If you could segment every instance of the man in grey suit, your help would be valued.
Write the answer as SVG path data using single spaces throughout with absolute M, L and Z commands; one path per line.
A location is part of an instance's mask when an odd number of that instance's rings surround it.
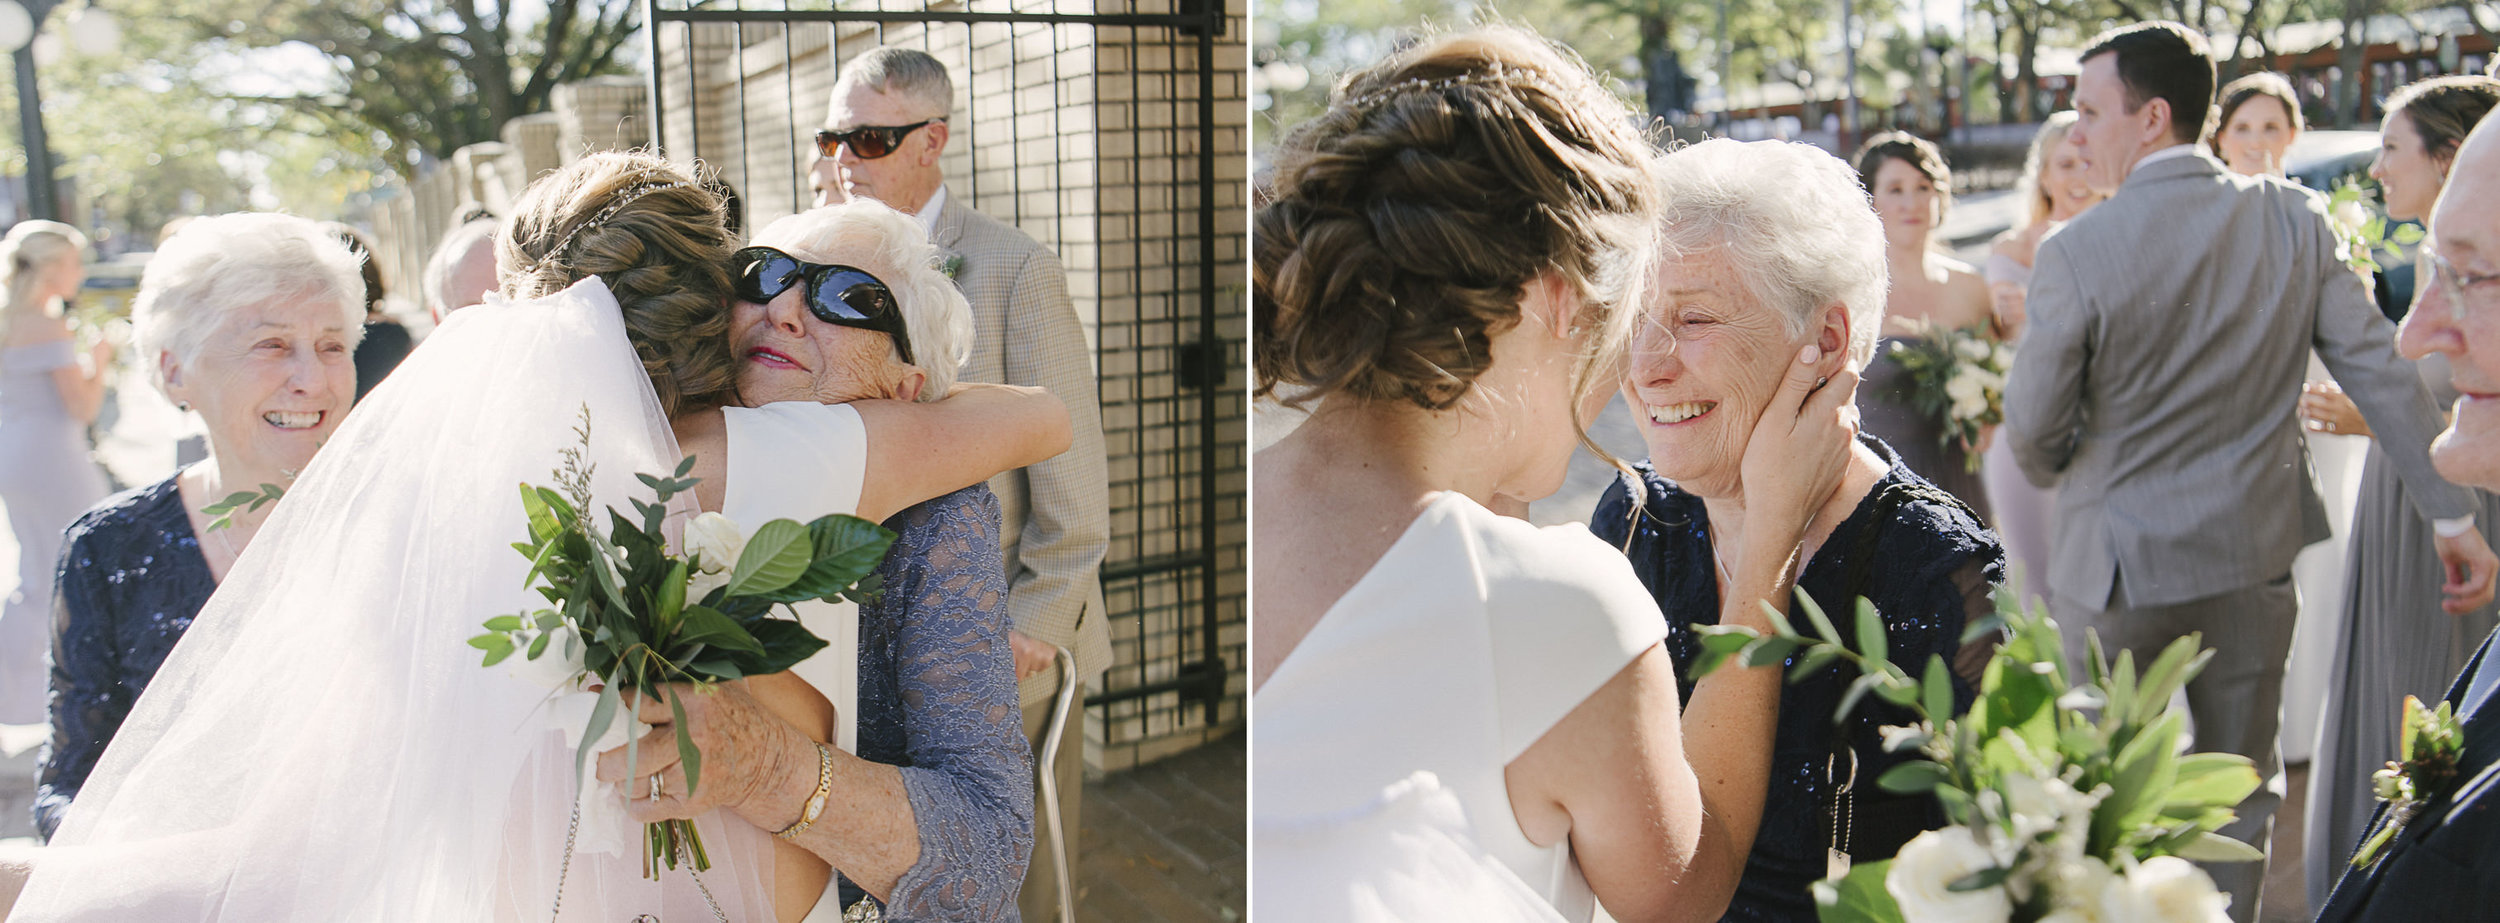
M 2438 528 L 2437 548 L 2450 573 L 2448 611 L 2467 611 L 2491 599 L 2495 558 L 2471 524 L 2469 495 L 2432 470 L 2425 449 L 2443 420 L 2359 278 L 2343 264 L 2321 197 L 2280 179 L 2235 176 L 2195 146 L 2211 104 L 2215 71 L 2201 35 L 2175 23 L 2145 23 L 2104 33 L 2086 51 L 2074 103 L 2080 120 L 2069 134 L 2094 185 L 2115 195 L 2042 242 L 2026 301 L 2030 324 L 2006 389 L 2006 428 L 2018 461 L 2034 484 L 2058 488 L 2058 519 L 2048 576 L 2061 621 L 2095 629 L 2112 656 L 2129 650 L 2142 665 L 2173 639 L 2197 631 L 2216 656 L 2187 690 L 2199 749 L 2245 754 L 2267 781 L 2222 832 L 2264 849 L 2283 789 L 2277 743 L 2282 680 L 2299 604 L 2289 571 L 2298 549 L 2328 536 L 2324 508 L 2311 481 L 2295 410 L 2309 353 L 2314 350 L 2362 411 L 2416 502 Z M 2211 867 L 2239 922 L 2255 919 L 2265 861 Z
M 1080 687 L 1108 667 L 1111 654 L 1098 571 L 1108 546 L 1108 480 L 1095 374 L 1060 262 L 1054 253 L 1012 226 L 980 213 L 948 194 L 940 162 L 947 142 L 954 91 L 944 64 L 920 51 L 887 46 L 846 62 L 835 84 L 814 170 L 820 196 L 869 197 L 919 217 L 934 243 L 949 255 L 947 269 L 972 305 L 976 330 L 973 353 L 960 379 L 1044 387 L 1068 405 L 1074 432 L 1071 450 L 1050 461 L 1001 476 L 990 484 L 1001 502 L 1013 644 L 1027 736 L 1039 758 L 1052 692 L 1062 678 L 1053 651 L 1071 650 Z M 1065 841 L 1053 844 L 1043 830 L 1019 903 L 1024 921 L 1056 920 L 1059 907 L 1049 849 L 1073 866 L 1082 780 L 1082 716 L 1072 716 L 1062 728 L 1056 765 L 1037 769 L 1054 777 Z

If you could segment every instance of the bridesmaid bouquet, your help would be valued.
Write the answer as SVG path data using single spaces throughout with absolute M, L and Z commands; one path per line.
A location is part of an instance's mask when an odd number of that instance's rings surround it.
M 2026 613 L 2001 589 L 1995 615 L 1969 627 L 1966 642 L 2002 628 L 2008 633 L 1986 668 L 1980 695 L 1966 714 L 1955 715 L 1946 663 L 1933 655 L 1916 678 L 1887 659 L 1882 623 L 1870 602 L 1859 599 L 1854 621 L 1861 650 L 1848 649 L 1831 620 L 1802 592 L 1798 596 L 1811 636 L 1774 612 L 1769 636 L 1732 626 L 1698 626 L 1705 637 L 1696 677 L 1733 658 L 1750 667 L 1793 661 L 1792 680 L 1843 659 L 1861 671 L 1845 694 L 1835 720 L 1871 693 L 1919 715 L 1916 725 L 1883 729 L 1887 752 L 1915 751 L 1926 758 L 1897 765 L 1875 781 L 1888 792 L 1936 796 L 1952 823 L 1917 836 L 1891 860 L 1856 864 L 1813 887 L 1823 921 L 1960 921 L 2064 923 L 2103 921 L 2224 921 L 2228 900 L 2193 862 L 2260 859 L 2257 849 L 2216 833 L 2261 781 L 2245 757 L 2216 753 L 2178 754 L 2183 716 L 2169 710 L 2170 698 L 2211 659 L 2195 635 L 2177 640 L 2141 671 L 2125 651 L 2110 665 L 2093 638 L 2089 681 L 2069 683 L 2058 627 L 2043 612 Z
M 2347 180 L 2335 188 L 2328 198 L 2330 225 L 2337 237 L 2338 253 L 2350 268 L 2365 275 L 2383 270 L 2375 257 L 2382 253 L 2392 257 L 2402 257 L 2402 248 L 2417 245 L 2425 236 L 2424 228 L 2414 223 L 2391 223 L 2375 203 L 2373 194 L 2357 181 Z
M 623 689 L 654 698 L 663 684 L 685 682 L 704 690 L 715 683 L 785 671 L 827 645 L 794 618 L 772 618 L 773 609 L 803 600 L 861 600 L 875 594 L 875 570 L 895 537 L 888 529 L 856 517 L 834 514 L 805 524 L 778 518 L 747 534 L 719 513 L 701 513 L 686 527 L 686 554 L 671 554 L 662 527 L 669 499 L 695 486 L 690 456 L 668 477 L 636 476 L 656 494 L 654 501 L 633 500 L 638 520 L 608 507 L 609 529 L 597 529 L 590 514 L 589 420 L 586 409 L 579 428 L 580 447 L 565 449 L 554 477 L 560 489 L 520 484 L 531 539 L 512 546 L 533 563 L 524 584 L 544 595 L 551 607 L 487 619 L 484 633 L 469 639 L 490 667 L 522 652 L 513 672 L 555 689 L 600 688 L 576 753 L 575 778 L 621 711 Z M 662 864 L 673 870 L 685 854 L 699 871 L 711 866 L 692 822 L 678 820 L 646 825 L 646 876 L 657 878 Z M 689 734 L 682 702 L 667 696 L 689 795 L 700 785 L 701 757 Z M 629 734 L 628 748 L 638 748 L 639 736 Z
M 1945 424 L 1939 442 L 1962 449 L 1967 472 L 1976 472 L 1982 459 L 1977 447 L 1984 428 L 2003 421 L 2003 392 L 2013 356 L 2012 347 L 1997 338 L 1983 325 L 1955 329 L 1921 320 L 1905 320 L 1914 337 L 1891 343 L 1892 356 L 1911 376 L 1913 384 L 1913 407 Z

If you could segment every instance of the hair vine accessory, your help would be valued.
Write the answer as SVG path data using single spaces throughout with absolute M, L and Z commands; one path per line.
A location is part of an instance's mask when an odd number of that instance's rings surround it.
M 1345 100 L 1340 104 L 1355 110 L 1369 109 L 1403 96 L 1474 86 L 1493 87 L 1517 85 L 1533 88 L 1559 99 L 1565 95 L 1550 83 L 1534 72 L 1496 64 L 1484 71 L 1439 78 L 1413 78 L 1396 82 Z
M 598 228 L 613 217 L 623 208 L 644 196 L 669 189 L 690 187 L 690 183 L 680 180 L 644 181 L 627 187 L 616 195 L 616 199 L 604 207 L 592 217 L 571 229 L 552 247 L 533 263 L 533 268 L 539 270 L 551 268 L 568 251 L 577 236 L 586 231 Z

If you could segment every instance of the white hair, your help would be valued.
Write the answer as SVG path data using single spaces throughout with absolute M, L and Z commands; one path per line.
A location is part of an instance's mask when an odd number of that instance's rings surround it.
M 277 213 L 234 213 L 190 220 L 164 243 L 145 268 L 132 310 L 134 345 L 157 389 L 164 390 L 163 367 L 154 357 L 170 353 L 180 365 L 192 364 L 210 336 L 234 309 L 279 299 L 334 300 L 351 346 L 361 340 L 365 315 L 361 259 L 316 221 Z
M 1883 226 L 1857 176 L 1845 162 L 1816 147 L 1802 143 L 1713 139 L 1666 154 L 1656 162 L 1662 196 L 1661 239 L 1668 253 L 1693 253 L 1718 249 L 1757 300 L 1780 311 L 1791 337 L 1802 333 L 1829 305 L 1842 304 L 1850 321 L 1849 366 L 1861 369 L 1873 356 L 1889 283 Z
M 925 52 L 900 47 L 878 47 L 842 65 L 837 79 L 836 101 L 843 86 L 864 86 L 881 93 L 900 96 L 916 101 L 940 118 L 951 116 L 953 99 L 951 78 L 943 63 Z
M 477 247 L 484 246 L 490 260 L 494 259 L 495 242 L 501 223 L 493 218 L 478 218 L 454 227 L 440 239 L 423 270 L 422 279 L 423 296 L 434 315 L 440 317 L 466 305 L 446 304 L 447 292 L 459 267 L 468 261 Z
M 756 236 L 753 245 L 773 247 L 807 262 L 849 264 L 877 276 L 891 290 L 901 310 L 916 364 L 929 378 L 919 397 L 928 402 L 944 397 L 971 354 L 974 327 L 967 298 L 940 268 L 940 250 L 931 244 L 917 219 L 873 200 L 862 199 L 813 209 L 773 221 Z

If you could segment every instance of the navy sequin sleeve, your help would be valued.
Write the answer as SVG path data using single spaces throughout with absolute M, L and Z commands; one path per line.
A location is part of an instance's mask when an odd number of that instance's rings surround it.
M 110 497 L 76 520 L 67 532 L 57 573 L 49 691 L 50 736 L 41 759 L 33 811 L 39 832 L 48 840 L 139 696 L 216 587 L 183 508 L 174 478 Z
M 1011 920 L 1033 845 L 1032 770 L 1017 701 L 997 499 L 986 486 L 975 486 L 911 507 L 885 523 L 899 536 L 877 572 L 883 580 L 880 597 L 860 607 L 859 756 L 899 767 L 920 836 L 920 858 L 898 881 L 885 908 L 886 919 L 898 921 Z M 845 881 L 843 902 L 847 907 L 860 893 Z
M 1836 830 L 1856 862 L 1888 858 L 1917 833 L 1946 823 L 1940 807 L 1928 796 L 1889 796 L 1871 783 L 1886 770 L 1916 755 L 1883 753 L 1879 728 L 1911 722 L 1910 712 L 1869 695 L 1836 726 L 1833 719 L 1854 670 L 1836 663 L 1785 686 L 1773 745 L 1772 774 L 1759 833 L 1725 920 L 1815 920 L 1817 914 L 1808 886 L 1824 876 Z M 1989 590 L 2003 578 L 2004 556 L 1999 540 L 1964 506 L 1911 471 L 1879 440 L 1862 436 L 1892 467 L 1805 566 L 1798 583 L 1830 615 L 1854 650 L 1854 598 L 1872 599 L 1886 629 L 1889 657 L 1916 677 L 1933 654 L 1952 666 L 1955 708 L 1967 708 L 1975 696 L 1976 656 L 1966 656 L 1959 641 L 1968 620 L 1990 611 Z M 1632 481 L 1618 478 L 1592 515 L 1591 532 L 1624 552 L 1671 624 L 1666 644 L 1677 665 L 1680 693 L 1688 701 L 1695 686 L 1685 677 L 1701 646 L 1692 625 L 1717 623 L 1720 601 L 1704 503 L 1643 464 L 1637 465 L 1644 502 L 1637 511 L 1631 503 Z M 1854 793 L 1841 798 L 1839 781 L 1848 778 L 1851 753 L 1858 763 Z

